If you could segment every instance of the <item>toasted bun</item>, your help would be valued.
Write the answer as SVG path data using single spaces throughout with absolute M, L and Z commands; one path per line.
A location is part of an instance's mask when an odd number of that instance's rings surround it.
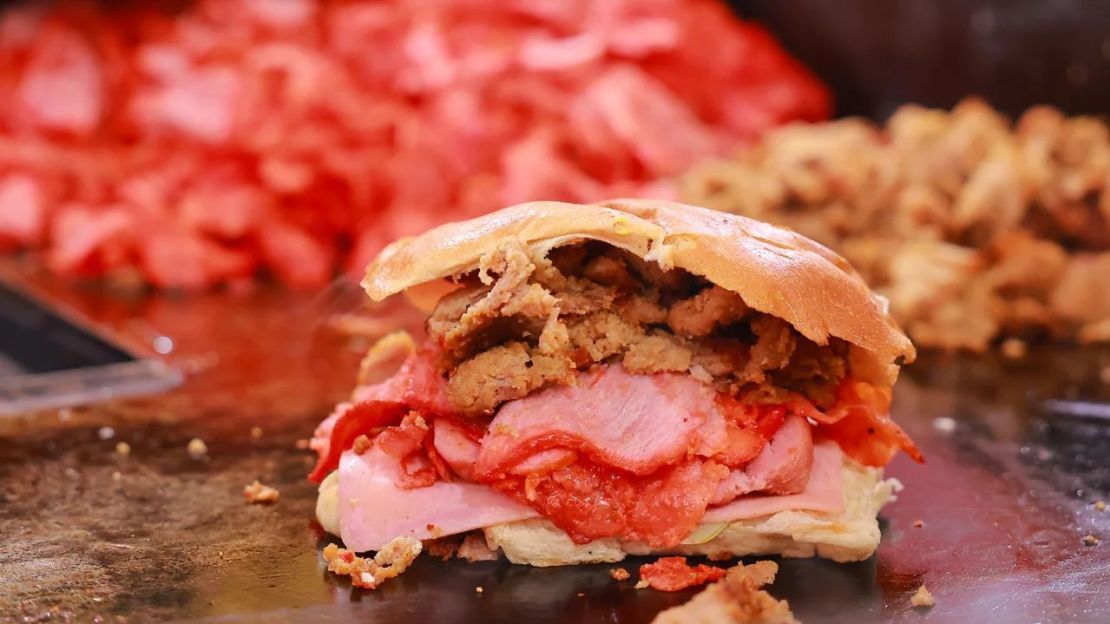
M 799 511 L 785 511 L 759 518 L 733 522 L 711 540 L 701 544 L 680 546 L 662 551 L 655 551 L 643 545 L 623 544 L 611 538 L 578 545 L 546 519 L 533 519 L 483 529 L 490 549 L 500 549 L 511 562 L 542 567 L 620 561 L 628 555 L 673 554 L 737 557 L 751 555 L 779 555 L 787 557 L 807 557 L 818 556 L 840 562 L 859 561 L 871 556 L 879 544 L 881 534 L 876 517 L 881 507 L 891 499 L 899 484 L 894 480 L 883 480 L 881 469 L 867 468 L 845 457 L 843 471 L 844 511 L 839 514 Z
M 601 241 L 626 250 L 665 269 L 681 268 L 738 294 L 750 308 L 787 320 L 800 334 L 819 344 L 827 344 L 830 337 L 837 337 L 867 352 L 873 378 L 893 383 L 898 357 L 908 362 L 915 357 L 915 349 L 888 313 L 886 300 L 873 294 L 847 261 L 825 247 L 802 236 L 749 218 L 671 202 L 625 199 L 589 205 L 536 201 L 514 206 L 471 220 L 446 224 L 416 237 L 400 239 L 389 246 L 370 264 L 362 284 L 372 299 L 379 300 L 425 282 L 477 270 L 480 258 L 505 241 L 515 239 L 538 258 L 557 246 L 588 240 Z

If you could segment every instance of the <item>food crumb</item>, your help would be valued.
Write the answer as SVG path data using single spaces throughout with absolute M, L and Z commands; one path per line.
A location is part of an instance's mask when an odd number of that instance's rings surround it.
M 643 589 L 648 587 L 649 585 L 648 581 L 641 579 L 634 586 L 635 589 Z
M 365 434 L 361 434 L 354 439 L 352 446 L 353 453 L 360 455 L 366 452 L 370 448 L 371 444 L 370 440 Z
M 409 568 L 422 550 L 422 544 L 417 540 L 406 537 L 398 537 L 388 543 L 371 558 L 363 558 L 346 549 L 340 548 L 334 544 L 330 544 L 324 548 L 322 554 L 328 570 L 338 575 L 350 577 L 352 585 L 366 589 L 374 589 L 384 581 L 399 575 Z
M 641 565 L 639 571 L 641 580 L 647 581 L 652 588 L 661 591 L 678 591 L 689 587 L 701 585 L 712 581 L 716 581 L 725 576 L 726 570 L 721 568 L 704 564 L 690 565 L 685 557 L 677 556 L 659 558 L 653 563 Z
M 922 519 L 920 519 L 914 520 L 913 525 L 916 528 L 922 528 L 926 525 L 925 524 Z
M 99 427 L 98 434 L 99 439 L 104 440 L 108 440 L 114 438 L 115 434 L 114 428 L 107 426 Z
M 111 476 L 114 481 L 120 481 L 122 478 L 122 474 L 118 471 L 113 471 L 112 475 Z
M 115 452 L 120 455 L 125 457 L 130 455 L 131 449 L 130 445 L 126 442 L 120 441 L 115 446 Z
M 584 597 L 585 595 L 585 593 L 583 592 L 577 592 L 576 595 L 578 597 Z
M 950 417 L 939 417 L 934 419 L 933 424 L 935 429 L 943 433 L 951 433 L 955 431 L 956 427 L 956 421 Z
M 1004 356 L 1010 359 L 1022 359 L 1027 353 L 1028 348 L 1026 342 L 1018 338 L 1008 338 L 1001 343 L 1001 351 Z
M 1094 510 L 1101 512 L 1106 511 L 1107 505 L 1105 501 L 1099 500 L 1094 503 Z
M 614 580 L 621 581 L 629 580 L 630 574 L 627 569 L 619 567 L 617 568 L 610 569 L 609 574 Z
M 478 532 L 467 534 L 457 551 L 457 557 L 472 563 L 479 561 L 494 561 L 500 558 L 498 551 L 490 549 L 483 535 Z
M 249 503 L 274 503 L 279 499 L 280 493 L 276 488 L 262 484 L 258 479 L 243 487 L 243 495 Z
M 484 589 L 482 586 L 476 586 L 475 588 L 475 592 L 478 593 L 483 593 Z
M 932 608 L 935 604 L 935 600 L 933 596 L 923 584 L 912 597 L 910 601 L 912 606 L 916 608 Z
M 1087 534 L 1089 535 L 1084 536 L 1083 541 L 1084 545 L 1089 546 L 1094 546 L 1100 543 L 1101 539 L 1097 537 L 1092 534 Z
M 198 459 L 206 455 L 208 450 L 205 442 L 199 438 L 194 438 L 187 444 L 187 451 L 194 459 Z
M 262 427 L 257 426 L 251 427 L 250 434 L 251 438 L 258 439 L 262 437 L 263 433 Z
M 298 439 L 295 443 L 295 447 L 301 450 L 308 449 L 310 445 L 309 439 Z
M 423 541 L 423 548 L 430 556 L 439 558 L 445 562 L 454 556 L 459 547 L 459 543 L 449 539 L 431 539 Z
M 731 552 L 727 551 L 717 551 L 719 552 L 714 552 L 707 555 L 707 559 L 711 561 L 718 562 L 729 561 L 735 559 L 735 555 Z

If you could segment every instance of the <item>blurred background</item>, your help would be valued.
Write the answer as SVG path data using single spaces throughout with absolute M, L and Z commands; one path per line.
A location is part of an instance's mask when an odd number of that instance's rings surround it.
M 586 202 L 618 195 L 670 198 L 759 218 L 799 230 L 846 255 L 874 287 L 892 299 L 894 313 L 921 345 L 982 351 L 1007 340 L 1110 340 L 1110 295 L 1101 295 L 1099 277 L 1110 268 L 1110 149 L 1103 115 L 1110 100 L 1110 3 L 1075 0 L 1044 2 L 926 2 L 694 0 L 532 2 L 300 0 L 59 1 L 5 2 L 0 20 L 0 249 L 65 279 L 119 291 L 248 291 L 263 283 L 317 291 L 343 275 L 355 276 L 390 240 L 534 198 Z

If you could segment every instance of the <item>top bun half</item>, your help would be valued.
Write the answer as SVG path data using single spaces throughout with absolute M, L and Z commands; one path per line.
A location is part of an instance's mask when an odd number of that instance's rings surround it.
M 480 258 L 508 239 L 517 239 L 533 256 L 543 256 L 555 247 L 590 240 L 602 241 L 660 265 L 665 271 L 678 267 L 738 294 L 750 308 L 784 319 L 803 336 L 825 346 L 833 336 L 867 352 L 871 362 L 896 374 L 896 361 L 910 362 L 915 356 L 915 348 L 890 315 L 886 300 L 873 293 L 845 259 L 823 246 L 796 233 L 744 217 L 668 201 L 621 199 L 586 205 L 544 201 L 519 204 L 474 219 L 442 225 L 418 236 L 400 239 L 388 246 L 369 266 L 362 285 L 372 299 L 379 300 L 424 283 L 477 270 Z M 881 375 L 894 382 L 890 374 Z

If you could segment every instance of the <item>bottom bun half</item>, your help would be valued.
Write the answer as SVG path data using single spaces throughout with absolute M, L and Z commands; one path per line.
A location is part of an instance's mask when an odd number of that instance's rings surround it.
M 612 538 L 596 540 L 585 544 L 577 544 L 548 520 L 534 519 L 483 528 L 488 546 L 494 550 L 500 549 L 511 562 L 542 567 L 620 561 L 628 555 L 668 554 L 705 555 L 715 558 L 727 558 L 751 555 L 779 555 L 787 557 L 821 557 L 840 562 L 858 561 L 869 558 L 878 546 L 881 536 L 877 518 L 878 511 L 893 498 L 902 485 L 895 479 L 883 479 L 881 469 L 867 468 L 845 457 L 842 469 L 844 511 L 838 514 L 803 511 L 784 511 L 761 517 L 731 522 L 711 539 L 699 544 L 685 544 L 672 548 L 656 550 L 644 544 L 622 542 Z

